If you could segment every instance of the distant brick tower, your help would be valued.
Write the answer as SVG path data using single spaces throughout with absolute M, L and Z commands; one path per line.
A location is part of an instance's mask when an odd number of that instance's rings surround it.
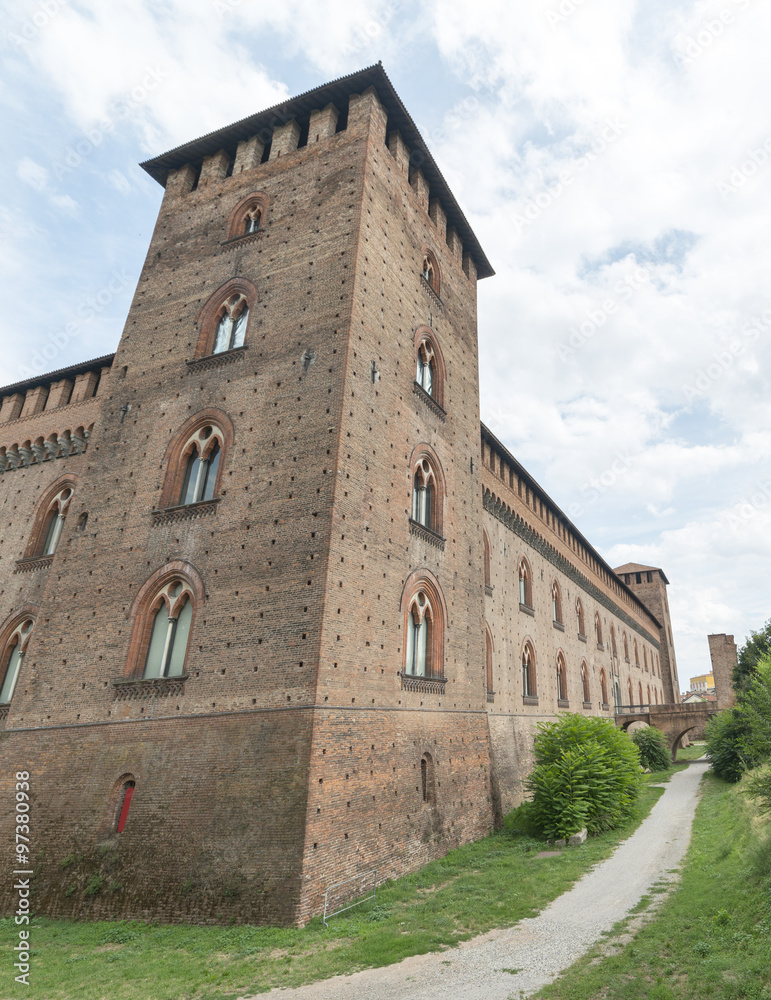
M 712 670 L 714 677 L 718 708 L 723 709 L 732 707 L 737 702 L 732 680 L 733 671 L 738 662 L 738 656 L 737 645 L 734 641 L 734 636 L 725 634 L 710 634 L 708 640 Z
M 23 765 L 32 774 L 37 905 L 54 915 L 302 922 L 319 909 L 329 884 L 375 868 L 380 879 L 409 871 L 490 830 L 493 819 L 486 705 L 479 429 L 476 282 L 492 268 L 383 69 L 378 64 L 183 146 L 142 165 L 166 192 L 116 356 L 8 390 L 1 412 L 9 424 L 2 502 L 8 522 L 0 584 L 0 645 L 5 689 L 2 781 Z M 108 887 L 103 893 L 84 893 L 95 875 Z
M 663 689 L 666 702 L 670 704 L 678 704 L 680 700 L 680 689 L 675 654 L 667 592 L 668 580 L 662 569 L 640 564 L 628 563 L 614 570 L 649 609 L 658 620 L 660 625 L 660 666 Z

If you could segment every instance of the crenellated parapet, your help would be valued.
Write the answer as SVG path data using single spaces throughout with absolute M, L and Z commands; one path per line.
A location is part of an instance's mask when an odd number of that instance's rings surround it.
M 164 205 L 173 212 L 178 199 L 243 180 L 244 173 L 253 174 L 257 186 L 262 173 L 269 173 L 283 157 L 307 154 L 313 149 L 336 140 L 366 139 L 371 143 L 380 143 L 391 155 L 407 189 L 412 191 L 414 202 L 436 231 L 436 244 L 441 244 L 443 256 L 454 261 L 471 282 L 494 273 L 479 243 L 417 129 L 379 63 L 374 66 L 338 80 L 179 147 L 142 164 L 144 169 L 165 188 Z
M 0 426 L 31 421 L 33 417 L 45 419 L 46 414 L 89 401 L 96 397 L 110 369 L 114 355 L 110 355 L 62 369 L 0 389 Z M 0 440 L 7 436 L 0 429 Z M 76 423 L 74 419 L 66 423 Z

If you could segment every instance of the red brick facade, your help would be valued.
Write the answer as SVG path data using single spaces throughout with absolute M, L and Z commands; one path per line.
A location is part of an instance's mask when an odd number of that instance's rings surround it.
M 486 442 L 480 459 L 475 281 L 493 272 L 382 69 L 375 66 L 144 164 L 167 190 L 116 356 L 4 390 L 0 414 L 2 543 L 0 625 L 5 630 L 28 614 L 35 624 L 3 722 L 1 779 L 7 793 L 15 770 L 31 772 L 36 909 L 57 915 L 152 917 L 165 920 L 304 922 L 321 908 L 327 885 L 374 868 L 380 879 L 404 873 L 489 830 L 502 809 L 519 799 L 532 721 L 556 710 L 542 615 L 552 593 L 544 559 L 580 566 L 586 586 L 657 651 L 658 623 L 587 546 L 579 557 L 565 520 L 560 534 L 544 505 L 531 507 L 527 473 L 499 482 L 510 455 Z M 537 653 L 539 705 L 522 706 L 516 567 L 521 554 L 532 568 L 533 606 L 528 637 Z M 41 558 L 38 512 L 65 480 L 74 490 L 54 553 Z M 249 309 L 243 343 L 213 353 L 224 301 L 243 295 Z M 412 517 L 415 471 L 421 461 L 436 474 L 431 522 Z M 185 503 L 182 491 L 191 474 L 212 476 L 212 492 Z M 425 668 L 411 670 L 406 653 L 426 621 Z M 415 375 L 421 344 L 431 360 L 435 388 L 426 391 Z M 573 639 L 563 644 L 571 708 L 578 669 Z M 178 599 L 192 608 L 183 641 L 182 618 L 155 620 Z M 116 832 L 121 803 L 129 781 L 135 783 L 125 828 Z M 491 585 L 486 588 L 483 523 L 488 533 Z M 259 228 L 246 233 L 246 212 L 259 209 Z M 566 619 L 577 595 L 562 591 Z M 166 677 L 147 672 L 156 654 Z M 60 386 L 81 386 L 69 402 Z M 7 816 L 0 821 L 2 842 L 10 836 Z

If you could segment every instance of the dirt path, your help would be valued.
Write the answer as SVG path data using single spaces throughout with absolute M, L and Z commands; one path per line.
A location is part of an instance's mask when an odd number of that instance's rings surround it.
M 656 882 L 673 879 L 672 870 L 680 865 L 689 842 L 701 778 L 708 765 L 703 760 L 672 776 L 664 793 L 640 828 L 609 857 L 535 917 L 522 921 L 510 929 L 492 931 L 461 944 L 456 949 L 409 958 L 397 964 L 292 989 L 277 989 L 261 995 L 283 1000 L 483 1000 L 506 1000 L 530 996 L 568 967 L 618 921 L 623 919 Z

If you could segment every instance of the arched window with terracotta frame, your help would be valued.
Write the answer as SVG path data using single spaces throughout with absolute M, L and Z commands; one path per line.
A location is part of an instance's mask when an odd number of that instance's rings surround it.
M 412 480 L 411 519 L 415 524 L 428 528 L 437 535 L 442 535 L 445 486 L 443 470 L 433 449 L 426 444 L 421 444 L 414 449 L 410 462 Z
M 167 471 L 159 505 L 161 510 L 213 500 L 219 495 L 225 461 L 234 439 L 233 425 L 226 413 L 214 408 L 207 408 L 190 417 L 182 426 L 167 447 L 163 462 Z
M 446 607 L 438 583 L 428 570 L 419 570 L 412 573 L 405 586 L 402 599 L 404 639 L 404 677 L 444 678 L 444 633 L 446 617 Z
M 644 670 L 648 673 L 648 664 L 647 647 L 643 646 L 643 652 Z
M 647 685 L 647 705 L 650 706 L 651 702 L 651 690 L 650 685 Z
M 634 704 L 634 698 L 633 687 L 632 682 L 630 678 L 628 678 L 628 687 L 629 707 L 632 707 Z
M 523 698 L 535 699 L 538 697 L 537 692 L 537 678 L 535 652 L 531 640 L 527 639 L 523 643 L 521 656 L 522 672 Z
M 533 606 L 532 571 L 529 562 L 525 556 L 521 556 L 518 565 L 519 601 L 520 605 L 532 610 Z
M 190 563 L 176 559 L 162 567 L 144 583 L 134 601 L 131 613 L 133 625 L 126 667 L 127 675 L 140 679 L 161 679 L 185 676 L 187 659 L 190 647 L 190 635 L 194 630 L 196 617 L 204 602 L 204 587 L 200 575 Z
M 634 658 L 636 667 L 639 668 L 640 666 L 639 652 L 637 640 L 635 637 L 633 640 Z
M 587 708 L 591 707 L 591 702 L 589 678 L 588 666 L 584 659 L 581 664 L 581 670 L 580 672 L 582 688 L 582 695 L 583 707 Z
M 37 558 L 53 555 L 58 547 L 67 514 L 73 498 L 77 479 L 73 474 L 67 474 L 58 479 L 48 487 L 36 504 L 31 519 L 32 525 L 25 553 L 25 558 Z
M 198 313 L 199 334 L 195 354 L 195 359 L 226 353 L 245 346 L 248 338 L 250 313 L 254 312 L 259 298 L 255 286 L 248 279 L 241 277 L 234 277 L 219 288 L 207 301 Z
M 265 193 L 255 192 L 240 200 L 230 214 L 228 220 L 227 239 L 236 239 L 255 234 L 264 230 L 265 222 L 269 206 L 269 198 Z
M 446 368 L 442 352 L 435 333 L 429 326 L 419 326 L 414 336 L 416 374 L 415 381 L 440 407 L 444 408 L 444 391 L 446 380 Z
M 583 605 L 580 598 L 577 598 L 575 607 L 576 613 L 578 633 L 581 636 L 585 638 L 585 622 Z
M 133 772 L 125 772 L 114 783 L 108 798 L 102 826 L 103 835 L 108 836 L 117 833 L 122 833 L 126 827 L 130 807 L 137 783 L 137 778 Z
M 658 705 L 659 703 L 659 698 L 658 689 L 654 688 L 655 704 Z
M 439 265 L 435 254 L 431 248 L 427 246 L 423 248 L 421 267 L 421 275 L 423 279 L 438 297 L 441 293 L 441 275 Z
M 27 614 L 15 616 L 3 631 L 0 643 L 0 706 L 6 705 L 11 702 L 34 626 L 34 618 Z
M 484 585 L 488 590 L 492 590 L 491 577 L 491 548 L 488 536 L 486 530 L 483 528 L 483 549 L 484 571 Z
M 641 682 L 638 682 L 639 706 L 642 707 L 644 703 L 643 700 L 643 690 Z
M 623 640 L 624 656 L 626 663 L 630 662 L 628 642 L 628 636 L 625 630 L 623 633 Z
M 557 691 L 558 707 L 568 707 L 569 703 L 567 681 L 567 676 L 566 665 L 564 655 L 561 650 L 557 653 L 556 662 L 556 673 Z
M 614 657 L 617 657 L 617 648 L 615 627 L 612 623 L 610 627 L 611 647 L 611 652 Z
M 551 596 L 552 594 L 552 607 L 553 623 L 560 625 L 564 624 L 562 614 L 562 602 L 561 589 L 556 578 L 552 583 Z
M 601 620 L 600 616 L 597 611 L 595 614 L 595 622 L 596 642 L 599 647 L 603 647 L 603 637 Z
M 609 707 L 607 681 L 607 676 L 604 668 L 601 668 L 600 673 L 601 695 L 603 708 Z

